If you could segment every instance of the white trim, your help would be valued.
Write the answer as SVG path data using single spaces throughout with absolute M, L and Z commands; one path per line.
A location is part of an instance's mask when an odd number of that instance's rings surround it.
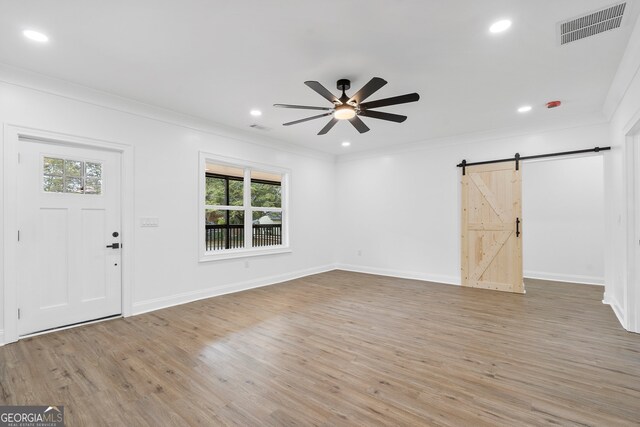
M 290 236 L 289 213 L 289 202 L 291 170 L 283 167 L 259 163 L 231 157 L 219 155 L 199 150 L 198 197 L 198 218 L 196 226 L 198 227 L 198 262 L 208 262 L 229 259 L 255 256 L 279 254 L 292 252 Z M 220 210 L 240 210 L 252 212 L 269 210 L 282 213 L 282 245 L 270 247 L 251 248 L 251 239 L 247 242 L 249 247 L 236 249 L 229 249 L 218 251 L 206 251 L 205 245 L 206 233 L 205 228 L 201 225 L 205 224 L 205 210 L 217 207 L 205 204 L 206 180 L 205 174 L 207 161 L 214 163 L 244 169 L 243 207 L 220 206 Z M 281 196 L 282 204 L 281 208 L 263 208 L 250 206 L 250 186 L 251 170 L 257 170 L 281 175 L 282 179 L 281 184 L 282 191 Z M 244 231 L 246 236 L 251 236 L 252 230 L 251 221 L 252 215 L 245 215 Z
M 5 344 L 4 337 L 4 330 L 0 329 L 0 347 L 4 345 Z
M 4 217 L 3 232 L 3 246 L 4 250 L 2 258 L 4 269 L 1 286 L 4 291 L 4 342 L 14 342 L 18 340 L 17 310 L 18 306 L 16 287 L 17 273 L 16 269 L 18 220 L 17 215 L 17 165 L 18 145 L 20 138 L 24 138 L 49 143 L 90 147 L 116 151 L 122 153 L 121 202 L 122 228 L 123 247 L 122 256 L 122 312 L 125 317 L 132 313 L 134 246 L 135 248 L 134 182 L 134 150 L 131 145 L 54 132 L 9 124 L 4 124 L 3 139 L 2 163 L 4 167 L 2 187 L 4 192 L 2 212 Z
M 604 286 L 604 277 L 576 275 L 556 273 L 552 273 L 533 271 L 524 271 L 524 277 L 526 278 L 570 283 L 590 285 Z
M 133 306 L 135 315 L 200 300 L 223 295 L 271 285 L 312 275 L 331 271 L 335 269 L 335 265 L 326 265 L 282 274 L 253 280 L 225 285 L 217 287 L 194 291 L 137 302 Z
M 624 312 L 621 307 L 618 301 L 613 298 L 609 298 L 605 292 L 602 302 L 604 304 L 609 305 L 616 316 L 619 322 L 623 328 L 627 329 L 625 317 Z
M 626 248 L 626 282 L 624 292 L 624 309 L 626 324 L 622 325 L 630 332 L 640 332 L 640 291 L 637 286 L 640 282 L 640 250 L 639 246 L 640 238 L 640 188 L 637 184 L 640 173 L 640 128 L 640 120 L 637 120 L 631 127 L 625 138 L 626 200 L 627 204 L 626 219 L 627 231 Z
M 417 272 L 378 268 L 374 267 L 359 265 L 341 264 L 337 264 L 336 269 L 345 271 L 363 273 L 391 277 L 424 281 L 440 284 L 455 285 L 460 285 L 461 283 L 460 278 L 455 276 L 433 274 L 427 273 Z
M 221 260 L 249 257 L 280 254 L 287 253 L 292 253 L 292 249 L 287 247 L 274 246 L 273 248 L 265 247 L 258 249 L 231 249 L 218 252 L 206 251 L 204 255 L 200 256 L 199 262 L 211 262 Z

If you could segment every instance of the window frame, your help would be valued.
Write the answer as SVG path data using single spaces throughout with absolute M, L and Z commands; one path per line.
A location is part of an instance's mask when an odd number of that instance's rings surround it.
M 219 260 L 285 253 L 292 252 L 290 245 L 289 220 L 290 215 L 289 200 L 289 187 L 291 171 L 288 169 L 265 164 L 227 157 L 201 151 L 199 155 L 199 177 L 198 246 L 199 262 L 206 262 Z M 245 247 L 239 248 L 215 250 L 206 250 L 206 234 L 205 225 L 206 217 L 205 213 L 207 209 L 216 209 L 217 207 L 227 209 L 240 210 L 244 211 L 244 223 Z M 243 194 L 243 207 L 235 207 L 224 205 L 207 205 L 205 201 L 206 193 L 206 166 L 207 162 L 213 163 L 225 166 L 243 169 L 244 173 Z M 255 207 L 251 206 L 251 170 L 256 171 L 278 174 L 282 176 L 281 187 L 281 208 L 275 208 Z M 257 247 L 252 247 L 252 220 L 254 211 L 266 211 L 264 210 L 278 211 L 282 213 L 282 244 L 277 246 Z

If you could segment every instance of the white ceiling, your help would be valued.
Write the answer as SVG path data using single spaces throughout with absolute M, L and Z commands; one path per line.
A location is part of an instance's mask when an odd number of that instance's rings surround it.
M 396 0 L 342 1 L 258 0 L 230 1 L 215 0 L 39 0 L 0 0 L 0 62 L 245 130 L 254 122 L 270 129 L 250 132 L 332 153 L 344 153 L 471 132 L 520 127 L 600 112 L 638 14 L 637 0 L 629 0 L 626 23 L 622 28 L 560 47 L 556 40 L 556 23 L 611 4 L 612 0 Z M 410 116 L 403 124 L 363 118 L 372 131 L 361 135 L 348 123 L 340 122 L 326 136 L 315 136 L 329 119 L 322 119 L 284 128 L 282 123 L 316 114 L 300 110 L 275 109 L 273 102 L 325 106 L 329 103 L 302 83 L 306 80 L 317 80 L 336 93 L 335 82 L 339 77 L 352 79 L 352 93 L 376 75 L 390 82 L 369 100 L 415 92 L 421 94 L 420 102 L 379 109 Z M 49 34 L 50 42 L 43 46 L 27 40 L 21 34 L 27 27 Z M 488 33 L 489 24 L 505 16 L 514 22 L 510 31 L 497 35 Z M 543 109 L 545 102 L 557 99 L 564 101 L 561 109 Z M 517 114 L 516 108 L 527 103 L 535 108 L 527 115 Z M 255 107 L 264 112 L 257 120 L 248 114 Z M 347 150 L 339 145 L 344 139 L 353 142 Z

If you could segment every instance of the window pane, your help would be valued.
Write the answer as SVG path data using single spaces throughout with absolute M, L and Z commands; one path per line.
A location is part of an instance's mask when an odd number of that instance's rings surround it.
M 68 193 L 80 193 L 80 195 L 83 191 L 83 182 L 82 178 L 67 177 L 69 178 L 65 178 L 65 189 L 64 191 Z
M 64 183 L 62 177 L 44 176 L 43 184 L 43 188 L 45 192 L 63 192 L 64 188 Z
M 62 176 L 64 173 L 64 160 L 62 159 L 44 157 L 44 174 L 49 175 Z
M 205 204 L 210 205 L 227 205 L 226 198 L 225 179 L 220 178 L 206 177 L 206 185 Z
M 98 178 L 86 178 L 85 186 L 84 191 L 85 194 L 101 194 L 101 186 L 102 180 Z
M 206 232 L 205 247 L 207 251 L 214 251 L 228 249 L 244 248 L 244 211 L 214 210 L 206 210 L 205 215 L 205 224 Z
M 282 206 L 281 201 L 281 186 L 278 184 L 265 183 L 252 181 L 251 186 L 251 198 L 252 202 L 251 205 L 255 207 L 276 207 L 280 208 Z
M 243 206 L 243 194 L 244 180 L 239 180 L 229 179 L 229 201 L 228 205 L 233 206 Z
M 83 162 L 79 161 L 67 160 L 64 161 L 65 167 L 65 176 L 81 177 L 83 174 Z
M 87 177 L 91 177 L 100 178 L 101 176 L 101 163 L 86 162 L 85 167 L 85 176 Z
M 276 212 L 254 211 L 252 215 L 252 239 L 254 247 L 280 245 L 282 244 L 282 212 Z

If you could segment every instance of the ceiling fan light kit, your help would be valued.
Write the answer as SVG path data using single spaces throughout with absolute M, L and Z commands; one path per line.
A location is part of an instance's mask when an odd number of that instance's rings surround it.
M 356 114 L 355 108 L 352 107 L 348 105 L 342 105 L 337 107 L 336 107 L 333 114 L 336 119 L 341 120 L 349 119 L 353 118 Z
M 343 92 L 339 99 L 317 81 L 305 81 L 306 85 L 333 104 L 333 107 L 321 107 L 284 104 L 274 104 L 274 107 L 326 111 L 325 113 L 294 121 L 282 124 L 288 126 L 332 115 L 331 119 L 320 131 L 317 135 L 325 135 L 338 121 L 347 120 L 361 133 L 365 133 L 371 129 L 361 120 L 360 116 L 400 123 L 406 120 L 406 116 L 371 110 L 377 108 L 419 101 L 419 95 L 414 93 L 388 98 L 367 102 L 362 102 L 385 85 L 387 81 L 378 77 L 374 77 L 350 98 L 345 92 L 350 89 L 350 81 L 346 79 L 337 80 L 337 89 Z

